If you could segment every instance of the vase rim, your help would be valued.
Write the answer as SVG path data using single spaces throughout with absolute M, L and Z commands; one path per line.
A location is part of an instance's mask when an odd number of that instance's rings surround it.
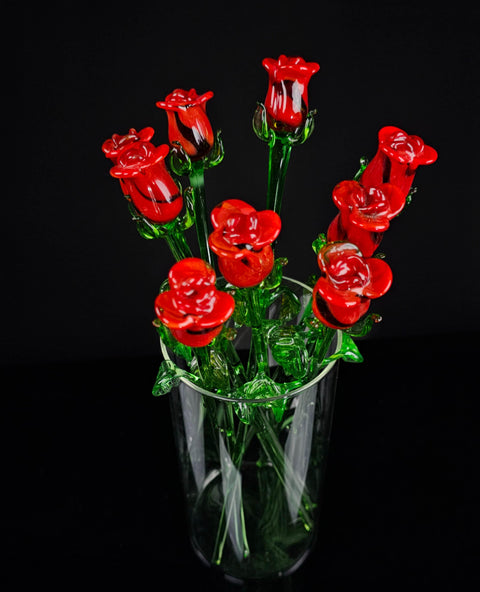
M 231 397 L 210 391 L 205 389 L 184 377 L 180 377 L 180 381 L 200 394 L 227 402 L 231 402 L 247 404 L 264 404 L 273 401 L 282 399 L 295 397 L 311 387 L 321 380 L 331 372 L 338 361 L 338 358 L 328 363 L 317 376 L 295 389 L 285 394 L 270 397 L 255 399 L 250 399 Z M 313 291 L 309 286 L 295 279 L 284 276 L 282 281 L 286 280 L 302 287 L 309 292 Z M 173 361 L 169 354 L 166 346 L 160 337 L 160 345 L 162 354 L 166 361 Z M 334 354 L 340 350 L 342 343 L 342 331 L 337 328 L 336 333 L 337 340 Z

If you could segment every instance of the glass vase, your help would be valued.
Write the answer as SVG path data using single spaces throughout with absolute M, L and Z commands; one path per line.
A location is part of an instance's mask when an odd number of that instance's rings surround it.
M 314 544 L 318 529 L 318 516 L 333 414 L 338 364 L 332 360 L 309 382 L 283 396 L 260 399 L 242 399 L 206 391 L 183 377 L 171 391 L 170 398 L 173 425 L 185 496 L 191 543 L 196 553 L 205 564 L 219 569 L 230 579 L 241 581 L 273 579 L 291 574 L 302 564 Z M 311 290 L 302 284 L 286 279 L 301 295 L 302 308 L 310 301 Z M 327 354 L 340 351 L 342 333 L 336 331 Z M 249 339 L 248 328 L 239 330 L 237 348 Z M 162 342 L 162 352 L 166 360 L 173 358 Z

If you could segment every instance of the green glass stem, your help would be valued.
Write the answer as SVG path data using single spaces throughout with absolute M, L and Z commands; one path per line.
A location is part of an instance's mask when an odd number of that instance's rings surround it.
M 363 158 L 361 158 L 360 161 L 360 167 L 359 169 L 353 178 L 354 181 L 359 181 L 368 163 L 367 159 Z
M 292 144 L 286 139 L 275 137 L 273 144 L 270 145 L 269 154 L 268 176 L 267 199 L 267 209 L 273 210 L 280 215 L 284 185 L 292 148 Z
M 234 426 L 232 417 L 231 422 L 232 431 L 231 433 L 235 440 L 234 449 L 232 460 L 234 467 L 240 468 L 249 443 L 254 433 L 254 428 L 243 423 L 239 424 L 237 434 L 233 430 Z M 228 533 L 228 527 L 231 516 L 227 516 L 227 510 L 226 505 L 224 502 L 217 529 L 217 533 L 212 558 L 212 562 L 219 566 L 222 560 L 223 552 Z M 244 558 L 248 557 L 250 553 L 246 532 L 243 509 L 242 507 L 240 523 L 236 525 L 236 530 L 240 531 L 237 536 L 242 540 L 244 547 Z M 241 482 L 236 481 L 235 486 L 241 485 Z
M 232 389 L 239 389 L 247 380 L 243 363 L 232 341 L 226 338 L 218 341 L 218 346 L 221 350 L 227 361 L 229 369 L 229 375 Z
M 313 526 L 313 522 L 312 511 L 315 506 L 309 496 L 304 484 L 299 479 L 294 469 L 290 464 L 288 459 L 285 455 L 277 436 L 272 426 L 275 422 L 271 421 L 268 415 L 268 410 L 258 407 L 255 411 L 255 422 L 258 428 L 257 436 L 264 452 L 275 472 L 279 481 L 284 489 L 288 479 L 289 486 L 298 492 L 300 500 L 298 516 L 301 520 L 306 531 L 310 531 Z
M 195 357 L 197 362 L 197 371 L 201 379 L 201 383 L 204 389 L 214 388 L 214 385 L 211 384 L 211 376 L 210 353 L 209 348 L 207 346 L 192 348 Z
M 209 263 L 214 268 L 213 258 L 208 243 L 208 237 L 209 233 L 207 219 L 205 192 L 204 175 L 204 166 L 202 161 L 191 162 L 191 167 L 189 179 L 193 192 L 195 223 L 200 254 L 201 258 Z
M 249 357 L 247 371 L 247 376 L 251 379 L 257 374 L 269 375 L 268 348 L 263 325 L 263 314 L 264 314 L 261 295 L 261 289 L 258 285 L 249 288 L 245 288 L 243 292 L 250 317 L 250 322 L 252 333 L 252 344 Z
M 175 260 L 179 261 L 185 258 L 193 256 L 191 250 L 187 243 L 184 235 L 183 230 L 173 230 L 165 235 L 165 239 Z
M 311 357 L 311 362 L 309 372 L 310 378 L 314 378 L 319 373 L 322 366 L 322 363 L 325 358 L 336 331 L 335 329 L 328 327 L 324 327 L 324 329 L 315 342 Z

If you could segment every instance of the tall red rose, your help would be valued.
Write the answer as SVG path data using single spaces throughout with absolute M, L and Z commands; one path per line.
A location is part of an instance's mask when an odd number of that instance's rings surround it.
M 268 124 L 271 129 L 283 133 L 293 132 L 305 123 L 308 111 L 308 86 L 311 76 L 317 72 L 320 67 L 317 63 L 307 62 L 301 57 L 288 57 L 282 55 L 276 60 L 269 58 L 265 58 L 262 63 L 269 76 L 269 84 L 265 102 Z
M 137 132 L 134 128 L 130 128 L 129 132 L 125 135 L 113 134 L 111 138 L 106 140 L 102 145 L 102 149 L 106 157 L 111 159 L 116 164 L 118 157 L 122 151 L 129 147 L 136 142 L 146 142 L 150 141 L 154 133 L 154 129 L 151 127 L 147 127 Z
M 209 91 L 201 95 L 197 94 L 196 90 L 192 88 L 190 91 L 176 89 L 166 97 L 164 101 L 157 101 L 156 106 L 166 110 L 168 121 L 168 134 L 170 143 L 179 142 L 186 153 L 192 160 L 198 160 L 209 153 L 214 143 L 214 134 L 209 120 L 206 113 L 206 102 L 213 97 L 213 92 Z
M 169 273 L 169 280 L 170 290 L 160 293 L 155 300 L 155 312 L 160 321 L 169 328 L 176 339 L 187 346 L 200 347 L 207 345 L 221 332 L 224 322 L 232 315 L 234 308 L 234 299 L 230 294 L 217 290 L 215 285 L 216 279 L 215 273 L 211 266 L 201 259 L 192 257 L 181 260 L 173 265 Z
M 211 215 L 214 230 L 209 237 L 209 244 L 212 251 L 217 254 L 219 268 L 226 280 L 238 287 L 251 287 L 257 285 L 267 277 L 273 268 L 274 256 L 271 244 L 277 237 L 281 228 L 280 216 L 271 210 L 258 211 L 242 200 L 232 199 L 223 202 L 214 208 Z
M 340 212 L 330 224 L 327 235 L 328 241 L 349 241 L 358 246 L 364 256 L 369 257 L 373 254 L 380 243 L 384 232 L 389 228 L 390 220 L 400 213 L 405 204 L 405 196 L 399 188 L 387 182 L 376 187 L 365 187 L 358 182 L 351 180 L 338 183 L 333 191 L 333 200 Z
M 357 246 L 351 243 L 328 243 L 318 252 L 318 262 L 321 272 L 321 276 L 314 287 L 312 303 L 313 312 L 321 322 L 330 327 L 337 329 L 344 329 L 353 325 L 368 311 L 371 299 L 377 298 L 385 294 L 391 286 L 392 280 L 392 273 L 390 267 L 383 260 L 375 258 L 365 258 Z
M 119 154 L 117 164 L 109 170 L 111 175 L 120 180 L 124 194 L 129 196 L 137 210 L 146 218 L 154 222 L 164 224 L 177 217 L 183 206 L 183 200 L 179 188 L 168 172 L 164 160 L 170 149 L 166 144 L 156 147 L 149 142 L 134 142 Z
M 391 183 L 400 189 L 406 197 L 410 190 L 418 166 L 434 163 L 437 158 L 436 150 L 425 144 L 420 137 L 408 134 L 399 128 L 392 126 L 386 126 L 379 131 L 378 137 L 379 143 L 377 152 L 362 174 L 360 181 L 364 186 L 377 186 L 383 183 Z

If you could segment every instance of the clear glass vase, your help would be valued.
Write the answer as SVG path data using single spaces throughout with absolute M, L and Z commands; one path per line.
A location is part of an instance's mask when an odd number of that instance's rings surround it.
M 221 570 L 229 578 L 243 581 L 276 578 L 291 574 L 301 565 L 314 544 L 318 527 L 317 521 L 332 420 L 338 364 L 333 360 L 312 380 L 284 396 L 248 400 L 221 395 L 204 390 L 184 377 L 169 395 L 176 443 L 186 500 L 192 546 L 202 561 Z M 306 297 L 301 301 L 308 302 L 311 293 L 308 287 L 292 280 L 286 280 Z M 340 351 L 342 333 L 337 330 L 330 345 L 329 354 Z M 165 358 L 170 359 L 170 353 L 162 342 L 162 351 Z M 243 334 L 240 330 L 237 347 L 241 347 Z

